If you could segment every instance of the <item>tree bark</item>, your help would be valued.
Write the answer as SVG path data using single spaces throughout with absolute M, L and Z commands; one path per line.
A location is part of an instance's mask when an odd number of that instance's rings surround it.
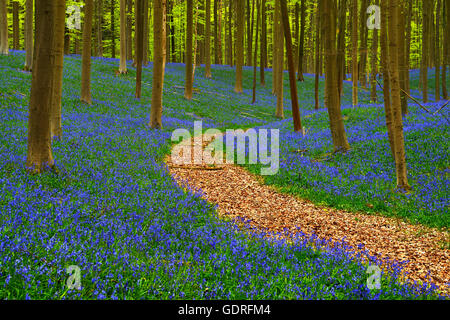
M 443 99 L 448 100 L 447 84 L 446 77 L 447 67 L 450 63 L 450 50 L 449 46 L 450 38 L 449 40 L 450 34 L 450 24 L 448 20 L 450 16 L 450 0 L 444 0 L 443 19 L 443 57 L 443 62 L 442 83 Z
M 371 80 L 370 78 L 371 86 L 371 101 L 375 103 L 377 102 L 377 78 L 378 70 L 377 66 L 378 58 L 378 41 L 379 43 L 378 34 L 378 30 L 379 29 L 375 28 L 372 31 L 372 36 L 373 34 L 372 41 L 371 63 Z M 376 0 L 375 4 L 378 5 L 378 0 Z
M 254 68 L 253 73 L 253 91 L 252 104 L 254 104 L 256 100 L 256 91 L 257 71 L 257 66 L 258 46 L 259 25 L 260 23 L 260 0 L 257 0 L 256 9 L 257 20 L 256 24 L 255 35 L 255 51 L 253 57 L 254 58 L 253 65 Z M 252 19 L 253 21 L 253 16 Z
M 90 105 L 92 104 L 91 91 L 91 44 L 92 30 L 93 10 L 94 6 L 93 4 L 93 0 L 86 0 L 85 9 L 85 18 L 83 30 L 83 41 L 82 64 L 81 91 L 81 101 Z
M 149 126 L 152 128 L 162 129 L 162 103 L 164 79 L 166 46 L 165 45 L 166 38 L 165 34 L 166 18 L 164 13 L 165 11 L 166 0 L 154 0 L 153 12 L 154 22 L 153 26 L 154 38 L 153 46 L 154 50 L 154 65 L 152 89 L 151 113 Z
M 206 0 L 205 21 L 205 76 L 206 78 L 210 78 L 212 77 L 211 72 L 211 41 L 210 37 L 211 33 L 211 23 L 210 19 L 211 15 L 210 11 L 211 9 L 211 0 Z
M 7 6 L 7 0 L 0 0 L 0 54 L 4 55 L 8 55 L 9 53 L 8 32 L 8 27 Z
M 241 0 L 236 0 L 236 78 L 234 91 L 237 93 L 243 93 L 243 73 L 242 69 L 244 62 L 244 21 L 245 3 Z
M 330 122 L 330 127 L 334 148 L 334 152 L 341 152 L 345 153 L 350 147 L 346 136 L 344 124 L 341 112 L 340 100 L 338 86 L 338 82 L 343 80 L 338 79 L 337 66 L 336 33 L 336 16 L 337 9 L 335 0 L 323 0 L 323 9 L 321 21 L 323 21 L 322 28 L 322 33 L 324 42 L 325 60 L 325 92 L 326 96 L 325 100 Z
M 34 9 L 34 5 L 33 0 L 26 0 L 25 27 L 25 31 L 24 38 L 26 55 L 25 60 L 24 71 L 32 71 L 33 55 L 33 25 Z
M 296 73 L 294 59 L 292 49 L 291 31 L 290 29 L 288 12 L 287 7 L 286 0 L 281 0 L 280 4 L 281 8 L 281 12 L 283 28 L 283 31 L 286 43 L 286 49 L 287 53 L 289 74 L 290 84 L 290 89 L 292 108 L 293 120 L 294 132 L 302 132 L 302 127 L 299 108 L 298 101 L 297 89 L 296 78 Z
M 301 0 L 301 10 L 300 8 L 301 14 L 301 20 L 300 33 L 299 52 L 298 73 L 298 81 L 304 81 L 303 73 L 304 57 L 304 40 L 305 22 L 306 24 L 305 17 L 305 0 Z
M 436 13 L 436 17 L 435 19 L 436 23 L 435 28 L 436 35 L 435 36 L 435 100 L 436 102 L 440 100 L 440 21 L 441 1 L 437 0 Z
M 142 79 L 142 68 L 143 60 L 144 38 L 144 17 L 145 13 L 144 8 L 144 0 L 136 0 L 137 7 L 136 14 L 136 36 L 135 34 L 136 40 L 136 91 L 135 96 L 137 99 L 141 99 Z
M 401 109 L 402 115 L 406 116 L 408 112 L 407 97 L 405 93 L 406 91 L 406 72 L 408 72 L 406 64 L 406 59 L 405 52 L 406 48 L 405 35 L 405 30 L 406 18 L 405 20 L 406 11 L 405 0 L 399 0 L 398 3 L 399 7 L 398 8 L 398 33 L 397 37 L 398 45 L 398 57 L 399 79 L 400 89 L 401 105 Z
M 315 59 L 315 110 L 318 110 L 320 108 L 319 95 L 319 76 L 320 70 L 319 72 L 320 66 L 319 60 L 320 52 L 320 44 L 321 40 L 320 29 L 320 12 L 322 1 L 323 0 L 319 0 L 316 9 L 316 38 Z
M 260 82 L 262 86 L 265 86 L 265 72 L 266 62 L 267 56 L 266 58 L 267 46 L 267 35 L 266 20 L 266 16 L 265 12 L 266 4 L 265 0 L 261 0 L 261 39 L 260 44 L 261 48 L 260 49 Z
M 28 131 L 28 145 L 26 166 L 29 171 L 33 173 L 39 173 L 54 166 L 54 162 L 51 145 L 51 117 L 53 97 L 54 71 L 54 63 L 53 54 L 55 35 L 55 25 L 56 5 L 64 2 L 60 0 L 36 0 L 36 34 L 34 62 L 33 63 L 34 68 L 32 77 L 29 108 Z
M 185 88 L 184 97 L 189 100 L 193 99 L 192 98 L 193 92 L 193 60 L 192 62 L 193 56 L 193 0 L 187 0 L 186 3 L 186 44 L 185 48 L 186 52 L 186 57 L 185 59 L 186 63 L 185 84 Z
M 55 13 L 54 20 L 55 24 L 54 29 L 54 49 L 53 47 L 54 61 L 53 67 L 54 77 L 51 116 L 51 137 L 55 139 L 62 139 L 62 115 L 61 104 L 62 94 L 63 72 L 64 53 L 65 21 L 66 6 L 64 0 L 55 1 Z
M 111 44 L 112 42 L 111 50 L 112 58 L 116 58 L 116 47 L 115 28 L 115 0 L 111 0 L 110 14 L 111 22 Z
M 424 104 L 428 102 L 428 76 L 429 54 L 429 19 L 429 1 L 423 1 L 423 25 L 422 48 L 422 57 L 420 75 L 420 79 L 422 90 L 423 100 Z
M 119 71 L 118 69 L 119 74 L 123 74 L 127 73 L 127 28 L 126 5 L 126 0 L 120 0 L 120 60 Z
M 354 108 L 358 103 L 358 69 L 358 31 L 358 4 L 357 0 L 353 0 L 352 5 L 352 30 L 351 34 L 352 44 L 352 103 Z
M 12 3 L 13 7 L 13 48 L 14 50 L 18 50 L 19 48 L 19 41 L 20 37 L 19 36 L 20 32 L 19 19 L 19 4 L 17 1 L 13 1 Z

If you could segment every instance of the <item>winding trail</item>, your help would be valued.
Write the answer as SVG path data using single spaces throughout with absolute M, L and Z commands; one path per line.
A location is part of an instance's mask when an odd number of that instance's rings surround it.
M 261 178 L 250 173 L 240 166 L 226 164 L 216 168 L 206 164 L 196 165 L 180 165 L 173 162 L 171 156 L 167 156 L 166 160 L 167 168 L 181 187 L 188 185 L 192 190 L 202 192 L 204 198 L 210 202 L 218 205 L 217 210 L 218 215 L 248 220 L 251 226 L 266 232 L 282 232 L 286 229 L 293 233 L 297 233 L 299 227 L 303 233 L 309 234 L 314 233 L 321 238 L 340 242 L 345 236 L 345 241 L 355 249 L 360 246 L 361 250 L 366 250 L 370 255 L 400 261 L 408 261 L 403 268 L 409 280 L 431 281 L 438 286 L 441 293 L 450 295 L 450 250 L 448 246 L 450 239 L 450 233 L 419 225 L 410 225 L 398 219 L 359 213 L 353 213 L 326 207 L 320 207 L 308 201 L 295 196 L 278 192 L 274 187 L 264 185 Z M 205 147 L 205 142 L 201 148 L 194 148 L 198 153 L 192 152 L 192 158 L 199 155 L 198 151 Z M 208 141 L 221 136 L 209 136 L 203 135 L 203 139 Z M 193 144 L 200 142 L 193 140 Z

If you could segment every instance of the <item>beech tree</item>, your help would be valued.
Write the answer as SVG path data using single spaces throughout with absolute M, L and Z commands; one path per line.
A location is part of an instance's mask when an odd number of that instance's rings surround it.
M 0 54 L 7 55 L 9 54 L 8 31 L 8 26 L 7 5 L 7 0 L 0 0 Z
M 93 11 L 94 7 L 93 0 L 87 0 L 84 8 L 85 12 L 83 31 L 83 40 L 82 63 L 81 92 L 81 102 L 88 104 L 92 104 L 91 89 L 91 41 L 92 33 Z
M 343 80 L 338 79 L 337 67 L 338 69 L 337 60 L 336 35 L 336 23 L 337 9 L 336 0 L 323 0 L 321 20 L 322 20 L 322 33 L 324 42 L 325 64 L 325 101 L 328 112 L 331 132 L 334 148 L 334 152 L 345 152 L 350 149 L 350 147 L 346 136 L 344 124 L 341 111 L 340 99 L 338 86 L 338 82 Z
M 244 64 L 244 20 L 245 4 L 243 0 L 236 0 L 236 78 L 234 91 L 237 93 L 243 93 L 243 73 L 242 68 Z
M 166 52 L 166 24 L 165 18 L 166 20 L 165 12 L 166 0 L 153 0 L 153 15 L 154 21 L 153 34 L 154 38 L 153 47 L 154 56 L 153 69 L 152 97 L 151 104 L 151 112 L 149 125 L 151 128 L 162 129 L 162 103 L 164 79 Z
M 211 14 L 210 12 L 211 8 L 211 0 L 206 0 L 206 5 L 205 3 L 206 8 L 205 13 L 205 76 L 206 78 L 210 78 L 212 77 L 211 72 L 211 41 L 210 37 L 211 33 L 211 22 L 210 18 Z
M 60 13 L 65 13 L 65 0 L 36 0 L 35 6 L 36 10 L 35 54 L 34 56 L 29 108 L 28 129 L 28 145 L 26 166 L 31 173 L 39 173 L 54 166 L 54 162 L 51 144 L 51 125 L 52 113 L 54 110 L 53 105 L 55 101 L 54 86 L 59 79 L 55 71 L 57 59 L 54 59 L 53 50 L 62 51 L 63 47 L 58 48 L 62 43 L 56 40 L 57 34 L 56 30 L 57 20 L 64 16 Z M 56 15 L 61 15 L 58 19 Z
M 187 0 L 186 3 L 186 47 L 185 45 L 186 51 L 186 55 L 185 62 L 186 60 L 185 77 L 185 88 L 184 97 L 189 100 L 193 99 L 192 98 L 193 92 L 193 60 L 193 0 Z
M 351 16 L 352 26 L 351 34 L 352 50 L 352 59 L 351 57 L 352 65 L 352 103 L 354 107 L 358 104 L 358 62 L 357 58 L 358 52 L 358 0 L 352 0 L 352 12 Z
M 34 0 L 26 0 L 25 21 L 24 26 L 25 24 L 24 33 L 24 42 L 26 54 L 24 69 L 24 71 L 32 71 L 33 53 L 33 34 L 34 4 Z
M 127 30 L 126 7 L 126 0 L 120 0 L 120 63 L 118 72 L 121 74 L 127 73 L 127 61 L 126 63 L 127 57 Z

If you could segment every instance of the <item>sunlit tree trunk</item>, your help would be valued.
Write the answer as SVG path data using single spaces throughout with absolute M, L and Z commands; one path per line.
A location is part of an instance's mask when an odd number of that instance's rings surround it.
M 26 52 L 24 70 L 27 71 L 32 71 L 33 55 L 33 37 L 34 39 L 33 30 L 34 8 L 34 0 L 26 0 L 25 19 L 25 29 L 24 36 L 25 50 Z
M 26 166 L 28 170 L 34 173 L 38 173 L 54 166 L 54 162 L 51 145 L 51 117 L 53 98 L 53 87 L 55 80 L 55 60 L 53 56 L 53 51 L 55 48 L 55 24 L 57 5 L 65 4 L 63 0 L 36 0 L 36 30 L 35 53 L 34 57 L 30 96 L 28 126 L 28 145 Z
M 428 99 L 428 76 L 429 54 L 429 34 L 430 30 L 429 25 L 430 24 L 429 13 L 430 1 L 424 1 L 422 10 L 423 14 L 423 23 L 422 46 L 422 57 L 420 75 L 421 81 L 421 86 L 423 98 L 423 102 L 427 103 Z
M 187 0 L 186 3 L 186 44 L 185 48 L 186 52 L 186 56 L 185 60 L 186 62 L 185 77 L 185 88 L 184 97 L 189 100 L 193 99 L 192 98 L 193 92 L 193 35 L 193 0 Z
M 210 37 L 211 33 L 211 23 L 210 19 L 211 15 L 210 11 L 211 9 L 211 0 L 206 0 L 205 21 L 205 77 L 207 78 L 211 78 L 211 41 Z
M 245 4 L 243 0 L 236 0 L 236 78 L 234 91 L 237 93 L 243 93 L 243 72 L 242 68 L 244 63 L 244 25 L 245 21 L 244 16 L 245 8 Z
M 304 57 L 304 42 L 305 22 L 306 24 L 305 17 L 305 0 L 301 0 L 301 10 L 300 8 L 301 15 L 300 31 L 299 52 L 298 73 L 298 81 L 304 81 L 303 73 Z
M 19 35 L 20 31 L 19 22 L 19 4 L 17 1 L 13 1 L 12 3 L 13 7 L 13 48 L 14 50 L 18 50 L 19 48 Z
M 322 5 L 322 0 L 319 0 L 316 7 L 316 38 L 315 59 L 315 109 L 318 110 L 320 106 L 319 97 L 319 81 L 320 65 L 319 61 L 321 36 L 320 31 L 320 12 Z
M 340 100 L 338 86 L 338 82 L 343 80 L 338 79 L 337 66 L 336 33 L 336 21 L 337 11 L 336 0 L 322 0 L 323 2 L 321 18 L 322 24 L 322 33 L 324 42 L 325 64 L 325 92 L 326 96 L 325 100 L 330 122 L 330 127 L 334 148 L 334 152 L 345 152 L 350 149 L 350 147 L 346 136 L 344 124 L 341 112 Z
M 409 95 L 410 93 L 410 75 L 409 71 L 411 66 L 410 65 L 411 40 L 411 32 L 412 10 L 412 1 L 407 1 L 408 5 L 407 13 L 406 18 L 406 28 L 405 30 L 406 34 L 405 39 L 406 49 L 405 53 L 406 57 L 406 68 L 405 73 L 406 91 Z
M 165 10 L 166 0 L 153 0 L 153 18 L 154 24 L 153 30 L 154 36 L 153 49 L 154 55 L 152 92 L 151 113 L 149 126 L 152 128 L 162 129 L 162 103 L 164 79 L 165 63 L 166 48 L 165 44 L 166 40 L 165 31 L 166 21 Z
M 405 27 L 406 21 L 405 17 L 406 11 L 405 0 L 398 0 L 398 6 L 399 4 L 398 13 L 398 34 L 397 38 L 398 44 L 398 55 L 399 81 L 400 87 L 401 107 L 402 115 L 407 115 L 408 111 L 407 98 L 405 93 L 406 91 L 406 75 L 407 69 L 405 51 L 406 47 L 405 38 Z
M 92 104 L 91 91 L 91 44 L 92 30 L 93 10 L 94 6 L 93 4 L 93 0 L 86 0 L 85 9 L 85 14 L 83 30 L 83 41 L 82 64 L 81 91 L 81 101 L 88 104 Z
M 442 83 L 443 99 L 448 100 L 447 84 L 446 77 L 447 67 L 450 63 L 450 50 L 449 46 L 450 38 L 450 24 L 448 20 L 450 16 L 450 0 L 444 0 L 443 19 L 443 62 Z
M 256 12 L 257 18 L 255 33 L 255 49 L 253 57 L 254 58 L 253 65 L 254 69 L 253 72 L 253 91 L 252 104 L 254 104 L 256 100 L 256 91 L 257 71 L 257 67 L 258 47 L 258 37 L 259 33 L 260 15 L 260 0 L 257 0 L 256 7 Z M 253 16 L 252 19 L 253 21 Z
M 144 40 L 143 47 L 143 66 L 147 66 L 149 61 L 148 56 L 149 33 L 149 1 L 144 1 L 144 31 L 143 36 L 144 34 L 143 42 Z
M 111 22 L 111 45 L 112 43 L 111 50 L 112 58 L 116 58 L 116 47 L 115 28 L 115 0 L 111 0 L 110 14 Z
M 397 181 L 397 188 L 404 191 L 408 191 L 410 188 L 407 177 L 406 158 L 401 109 L 401 103 L 398 61 L 399 40 L 398 42 L 400 25 L 399 12 L 399 5 L 398 0 L 389 0 L 388 21 L 388 29 L 389 49 L 388 53 L 389 61 L 389 68 L 391 91 L 391 104 L 393 119 L 395 157 Z
M 337 45 L 337 61 L 338 83 L 338 90 L 340 100 L 343 93 L 343 81 L 345 77 L 345 41 L 346 19 L 347 7 L 346 0 L 339 0 L 339 27 Z
M 253 43 L 252 34 L 252 25 L 253 23 L 250 17 L 251 13 L 251 9 L 250 0 L 247 0 L 246 10 L 247 16 L 247 60 L 246 65 L 251 67 L 252 63 L 252 41 Z M 239 0 L 237 1 L 241 1 L 243 0 Z
M 275 0 L 276 11 L 274 21 L 276 24 L 274 42 L 274 47 L 276 47 L 276 56 L 273 58 L 276 59 L 275 78 L 275 94 L 277 98 L 276 111 L 276 117 L 280 118 L 284 118 L 284 101 L 283 84 L 284 76 L 283 78 L 284 54 L 284 33 L 282 21 L 281 0 Z
M 103 4 L 102 0 L 96 0 L 97 2 L 97 13 L 96 11 L 97 19 L 97 41 L 98 55 L 99 57 L 103 57 L 103 34 L 102 30 L 103 24 Z
M 4 55 L 8 55 L 9 53 L 8 32 L 8 27 L 7 6 L 7 0 L 0 0 L 0 54 Z
M 379 29 L 375 28 L 372 31 L 372 36 L 373 34 L 372 41 L 371 62 L 371 80 L 370 78 L 371 86 L 371 98 L 372 102 L 377 102 L 377 89 L 378 59 L 378 41 L 379 43 L 378 34 L 378 30 Z M 378 5 L 378 0 L 376 0 L 375 4 Z
M 136 14 L 136 36 L 135 34 L 136 40 L 136 91 L 135 96 L 137 99 L 141 99 L 142 79 L 142 64 L 143 60 L 144 40 L 144 14 L 145 16 L 144 7 L 144 0 L 136 0 L 137 7 Z
M 352 30 L 351 34 L 352 46 L 352 103 L 354 107 L 358 104 L 358 46 L 358 4 L 357 0 L 353 0 L 352 5 Z
M 122 74 L 127 73 L 127 29 L 126 6 L 126 0 L 120 0 L 120 58 L 119 73 Z
M 260 57 L 260 82 L 262 86 L 265 86 L 265 73 L 266 61 L 267 43 L 267 39 L 266 16 L 265 12 L 266 4 L 265 0 L 261 0 L 261 26 Z
M 286 43 L 286 49 L 287 53 L 289 74 L 290 84 L 290 91 L 292 108 L 293 120 L 294 132 L 302 132 L 302 127 L 299 109 L 298 100 L 296 78 L 296 73 L 294 59 L 292 49 L 291 29 L 290 29 L 288 12 L 287 7 L 286 0 L 281 0 L 280 5 L 282 19 L 283 31 Z
M 364 88 L 367 88 L 366 72 L 367 58 L 367 41 L 368 29 L 366 23 L 366 11 L 368 6 L 367 4 L 368 0 L 361 0 L 360 17 L 359 21 L 360 25 L 359 32 L 360 37 L 359 64 L 358 68 L 360 85 Z
M 132 23 L 133 5 L 133 0 L 127 0 L 127 28 L 126 32 L 127 38 L 126 42 L 127 46 L 127 60 L 129 60 L 133 59 L 133 50 L 132 29 L 133 21 Z
M 65 21 L 66 6 L 64 0 L 57 0 L 54 4 L 55 8 L 54 19 L 55 24 L 54 29 L 54 47 L 53 51 L 54 57 L 54 61 L 53 70 L 54 74 L 53 93 L 51 115 L 51 137 L 57 139 L 62 139 L 62 115 L 61 104 L 62 94 L 63 72 L 64 53 Z
M 440 23 L 441 5 L 441 1 L 437 0 L 436 11 L 436 15 L 435 22 L 436 20 L 435 33 L 436 31 L 435 40 L 435 93 L 435 101 L 439 101 L 440 99 L 440 44 Z

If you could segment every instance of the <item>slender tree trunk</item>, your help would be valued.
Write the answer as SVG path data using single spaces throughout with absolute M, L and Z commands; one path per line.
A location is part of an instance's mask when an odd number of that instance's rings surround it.
M 448 20 L 450 16 L 450 0 L 444 0 L 443 19 L 443 62 L 442 83 L 443 99 L 448 101 L 447 83 L 446 79 L 447 67 L 450 63 L 450 50 L 449 45 L 450 39 L 450 24 Z
M 440 100 L 440 82 L 439 84 L 440 78 L 440 21 L 441 5 L 441 1 L 437 0 L 436 12 L 436 16 L 435 21 L 436 21 L 435 32 L 436 32 L 435 39 L 435 100 L 436 102 Z
M 254 104 L 256 100 L 256 92 L 257 72 L 257 67 L 258 47 L 258 37 L 259 33 L 260 15 L 260 0 L 257 0 L 256 9 L 257 20 L 256 24 L 255 35 L 255 49 L 253 57 L 254 59 L 253 64 L 254 68 L 253 77 L 253 91 L 252 104 Z M 252 19 L 253 21 L 253 16 Z
M 376 103 L 377 101 L 377 79 L 378 69 L 377 65 L 378 55 L 378 29 L 374 28 L 372 31 L 373 38 L 372 39 L 371 65 L 371 98 L 372 102 Z M 378 0 L 376 0 L 375 4 L 378 5 Z
M 281 10 L 283 29 L 286 44 L 288 63 L 289 74 L 290 84 L 290 89 L 292 108 L 293 120 L 294 132 L 302 132 L 302 127 L 299 108 L 298 101 L 297 89 L 296 80 L 296 74 L 293 54 L 292 49 L 291 31 L 290 29 L 288 12 L 287 7 L 286 0 L 281 0 Z
M 423 100 L 424 104 L 428 102 L 428 83 L 427 85 L 428 80 L 429 50 L 429 34 L 430 30 L 429 25 L 429 10 L 428 8 L 430 5 L 429 1 L 423 1 L 423 25 L 422 48 L 422 54 L 421 69 L 420 74 L 422 90 Z
M 4 55 L 8 55 L 9 53 L 8 32 L 8 27 L 7 6 L 7 0 L 0 0 L 0 54 Z
M 83 30 L 83 41 L 82 64 L 81 91 L 81 101 L 90 105 L 92 104 L 91 91 L 91 47 L 92 29 L 93 11 L 94 7 L 93 0 L 86 0 L 85 9 L 85 18 Z
M 237 93 L 243 93 L 243 72 L 242 68 L 244 63 L 244 27 L 245 19 L 244 21 L 245 3 L 241 0 L 236 0 L 236 79 L 234 91 Z
M 145 14 L 144 7 L 144 1 L 148 0 L 136 0 L 137 8 L 136 13 L 137 11 L 136 18 L 136 49 L 136 91 L 135 96 L 137 99 L 141 99 L 142 77 L 143 53 L 144 47 L 144 18 Z
M 360 84 L 363 88 L 367 88 L 366 74 L 367 50 L 367 39 L 368 29 L 366 25 L 366 11 L 368 6 L 367 4 L 367 0 L 362 0 L 361 4 L 360 13 L 360 21 L 359 19 L 360 27 L 360 36 L 359 65 L 358 69 L 359 75 L 359 80 Z
M 25 31 L 24 38 L 26 55 L 25 60 L 24 71 L 32 71 L 33 55 L 33 25 L 34 9 L 34 5 L 33 0 L 26 0 L 25 27 Z
M 187 0 L 186 3 L 186 44 L 185 48 L 186 52 L 186 65 L 185 84 L 185 88 L 184 97 L 189 100 L 193 99 L 192 98 L 193 92 L 193 51 L 193 0 Z
M 339 98 L 341 99 L 343 92 L 343 81 L 345 77 L 345 39 L 346 21 L 346 17 L 347 7 L 346 0 L 339 0 L 339 25 L 337 51 L 337 58 L 338 86 Z
M 220 40 L 218 30 L 218 16 L 221 12 L 218 12 L 218 0 L 213 0 L 213 4 L 214 8 L 213 9 L 214 29 L 214 62 L 215 64 L 219 64 L 219 49 L 218 51 L 219 46 L 219 42 Z
M 298 2 L 295 3 L 294 16 L 295 17 L 294 24 L 294 33 L 293 48 L 295 64 L 295 68 L 296 72 L 298 72 L 299 58 L 299 44 L 300 24 L 299 20 L 300 11 L 300 7 Z
M 399 80 L 398 57 L 399 43 L 398 41 L 400 25 L 399 12 L 399 5 L 398 0 L 389 0 L 389 6 L 388 21 L 389 29 L 388 35 L 389 41 L 389 67 L 391 91 L 391 103 L 394 125 L 394 135 L 395 157 L 397 181 L 397 188 L 403 191 L 407 191 L 411 189 L 408 183 L 406 163 L 406 156 L 404 142 L 401 108 L 400 83 Z
M 252 63 L 252 29 L 252 22 L 250 17 L 251 13 L 251 9 L 250 0 L 247 0 L 246 10 L 247 16 L 247 61 L 246 65 L 251 67 Z
M 398 45 L 398 55 L 399 81 L 400 87 L 401 105 L 401 109 L 402 115 L 406 116 L 408 112 L 407 97 L 405 93 L 407 88 L 406 87 L 406 72 L 408 72 L 406 64 L 406 59 L 405 52 L 406 48 L 405 37 L 405 32 L 406 18 L 405 20 L 406 11 L 405 0 L 399 0 L 398 3 L 399 6 L 398 11 L 398 33 L 397 37 Z
M 233 13 L 232 15 L 233 10 L 232 9 L 233 5 L 233 1 L 236 1 L 234 0 L 229 0 L 228 20 L 228 63 L 232 68 L 233 64 L 233 45 L 232 26 L 232 19 Z
M 300 8 L 301 14 L 301 21 L 300 32 L 299 53 L 298 74 L 298 81 L 304 81 L 303 73 L 304 57 L 304 40 L 305 22 L 306 24 L 305 17 L 305 0 L 301 0 L 301 10 Z
M 97 0 L 97 38 L 98 44 L 97 42 L 98 50 L 98 55 L 99 57 L 103 57 L 103 34 L 102 30 L 103 24 L 103 4 L 102 0 Z
M 265 11 L 266 4 L 265 0 L 261 0 L 261 36 L 260 47 L 261 45 L 260 52 L 260 82 L 262 86 L 265 86 L 265 76 L 266 58 L 267 46 L 266 48 L 267 40 L 266 32 L 267 34 L 266 25 L 266 14 L 265 16 L 266 9 Z
M 410 93 L 410 75 L 409 71 L 411 67 L 410 61 L 411 43 L 411 32 L 412 10 L 412 1 L 406 1 L 408 2 L 408 6 L 406 22 L 406 34 L 405 38 L 406 46 L 406 69 L 405 73 L 406 91 L 409 95 Z
M 64 0 L 56 0 L 55 5 L 54 20 L 55 24 L 54 29 L 54 50 L 53 48 L 54 62 L 53 67 L 54 77 L 51 116 L 51 122 L 50 129 L 52 138 L 58 139 L 62 139 L 62 121 L 61 116 L 62 111 L 61 109 L 63 74 L 64 51 L 65 23 L 66 6 Z
M 320 52 L 320 44 L 321 40 L 320 29 L 320 13 L 322 1 L 323 0 L 319 0 L 317 5 L 316 8 L 316 38 L 315 59 L 315 108 L 317 111 L 320 107 L 319 96 L 319 76 L 320 70 L 319 72 L 320 66 L 319 60 Z
M 18 50 L 19 48 L 19 36 L 20 32 L 19 19 L 19 4 L 17 1 L 13 1 L 12 3 L 13 7 L 13 48 L 14 50 Z
M 133 51 L 132 32 L 132 18 L 133 4 L 133 0 L 127 0 L 127 38 L 126 42 L 127 46 L 127 60 L 129 60 L 133 59 Z
M 165 34 L 166 18 L 164 13 L 165 11 L 166 0 L 154 0 L 153 12 L 154 21 L 153 25 L 154 39 L 153 45 L 154 49 L 154 65 L 152 91 L 151 113 L 149 126 L 152 128 L 162 129 L 162 103 L 164 79 L 165 61 L 166 49 L 165 44 L 166 38 Z M 191 4 L 192 7 L 192 0 L 188 0 Z
M 126 0 L 120 0 L 120 63 L 118 73 L 123 74 L 127 73 L 127 27 L 126 4 Z
M 344 124 L 341 112 L 340 100 L 338 86 L 338 82 L 341 81 L 338 77 L 337 68 L 336 31 L 336 17 L 337 13 L 336 0 L 323 0 L 322 25 L 322 31 L 324 43 L 325 59 L 325 92 L 327 97 L 325 99 L 329 117 L 331 134 L 332 136 L 334 148 L 334 152 L 345 152 L 350 149 L 350 147 L 346 136 Z
M 281 16 L 279 2 L 281 0 L 275 0 L 274 4 L 273 17 L 272 22 L 273 20 L 272 35 L 272 44 L 273 42 L 272 49 L 272 95 L 278 95 L 278 89 L 279 79 L 278 81 L 280 60 L 279 56 L 280 54 L 280 50 L 279 39 L 282 38 L 279 30 L 281 29 Z M 282 107 L 279 111 L 279 105 L 280 101 L 277 98 L 277 114 L 280 118 L 284 117 Z M 281 103 L 283 101 L 281 98 Z
M 358 0 L 353 0 L 352 5 L 352 33 L 351 31 L 352 46 L 352 102 L 354 108 L 358 104 L 358 63 L 357 59 L 358 53 Z
M 115 0 L 111 0 L 110 14 L 111 20 L 111 44 L 112 42 L 111 50 L 112 58 L 116 58 L 116 47 L 115 28 Z
M 55 14 L 57 3 L 62 4 L 61 0 L 57 1 L 53 0 L 36 0 L 36 33 L 35 50 L 31 88 L 29 108 L 28 131 L 28 145 L 26 166 L 32 173 L 39 173 L 54 166 L 54 162 L 51 145 L 51 117 L 53 97 L 54 71 L 53 73 L 55 61 L 52 54 L 54 48 Z
M 205 21 L 205 72 L 205 76 L 206 78 L 210 78 L 212 77 L 211 72 L 211 41 L 210 37 L 211 33 L 211 23 L 210 19 L 211 15 L 210 11 L 211 9 L 211 0 L 206 0 Z
M 64 53 L 65 55 L 69 55 L 70 53 L 70 32 L 69 28 L 65 27 L 64 36 Z
M 148 58 L 148 54 L 149 34 L 149 1 L 144 1 L 144 20 L 143 29 L 144 27 L 143 36 L 144 36 L 143 41 L 143 66 L 147 66 L 149 61 Z
M 381 0 L 381 25 L 380 36 L 381 58 L 381 65 L 383 77 L 383 92 L 385 111 L 386 124 L 391 153 L 394 160 L 395 156 L 394 149 L 395 151 L 394 139 L 393 116 L 391 105 L 390 84 L 390 78 L 388 66 L 389 65 L 388 48 L 388 35 L 387 37 L 388 29 L 388 24 L 387 20 L 388 10 L 388 5 L 385 0 Z

